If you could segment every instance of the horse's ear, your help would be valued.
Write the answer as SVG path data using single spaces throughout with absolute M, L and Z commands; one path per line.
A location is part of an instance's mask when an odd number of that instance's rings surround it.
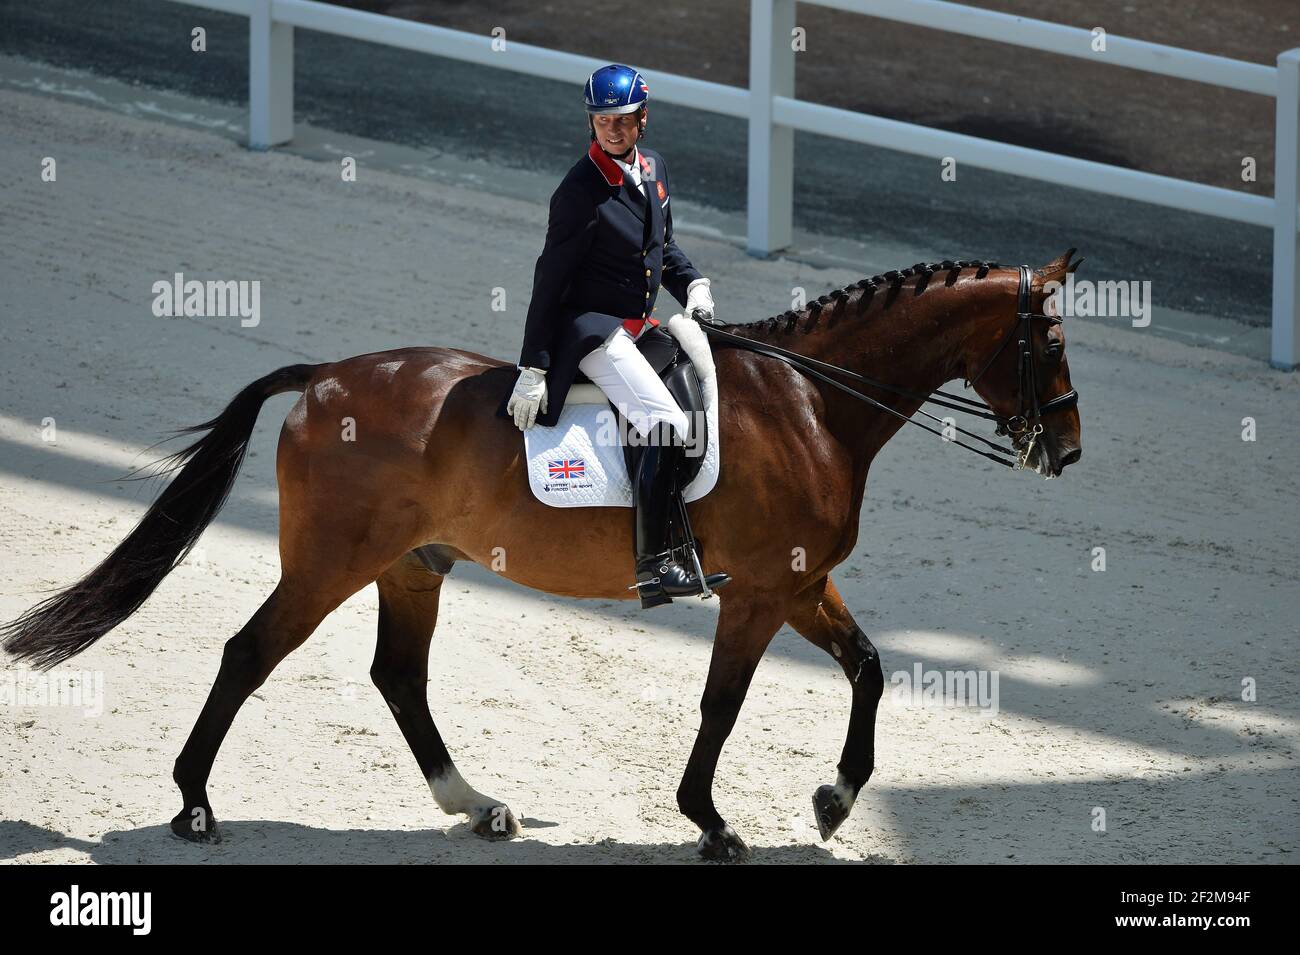
M 1071 248 L 1064 253 L 1037 271 L 1046 281 L 1059 280 L 1068 272 L 1072 272 L 1077 266 L 1077 262 L 1072 266 L 1069 261 L 1077 249 Z
M 1085 259 L 1081 257 L 1073 262 L 1067 269 L 1067 273 L 1075 273 L 1079 266 Z

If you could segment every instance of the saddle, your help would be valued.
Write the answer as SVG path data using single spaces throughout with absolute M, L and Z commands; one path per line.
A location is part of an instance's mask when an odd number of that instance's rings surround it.
M 688 440 L 694 447 L 707 448 L 708 433 L 703 392 L 693 363 L 677 338 L 656 326 L 645 331 L 635 342 L 637 349 L 646 359 L 690 421 Z M 676 473 L 677 488 L 685 488 L 698 474 L 703 462 L 703 455 L 685 455 Z M 635 475 L 644 445 L 623 443 L 623 453 L 629 476 Z M 627 434 L 630 426 L 612 402 L 607 402 L 619 422 L 620 435 Z M 579 370 L 574 380 L 574 384 L 592 384 L 587 376 Z
M 538 425 L 524 432 L 524 451 L 530 488 L 538 501 L 551 507 L 631 507 L 635 505 L 632 483 L 644 456 L 645 446 L 632 431 L 610 434 L 611 426 L 630 427 L 601 389 L 583 377 L 572 382 L 556 425 L 549 427 Z M 687 415 L 689 454 L 673 455 L 675 474 L 680 474 L 679 496 L 690 502 L 701 499 L 717 485 L 721 461 L 718 424 L 719 396 L 717 373 L 707 336 L 694 320 L 675 314 L 664 324 L 641 335 L 636 342 L 673 397 Z

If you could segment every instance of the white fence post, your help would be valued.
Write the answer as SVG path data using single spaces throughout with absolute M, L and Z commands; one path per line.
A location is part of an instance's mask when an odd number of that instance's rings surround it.
M 794 129 L 774 125 L 772 119 L 772 98 L 776 96 L 793 98 L 795 58 L 791 37 L 795 26 L 795 0 L 751 0 L 750 106 L 748 140 L 747 246 L 750 254 L 761 256 L 789 245 L 792 239 Z
M 1271 364 L 1276 368 L 1291 369 L 1300 364 L 1300 246 L 1297 239 L 1298 220 L 1297 204 L 1300 199 L 1300 48 L 1281 53 L 1277 59 L 1277 83 L 1275 162 L 1275 212 L 1273 270 L 1273 302 Z
M 292 25 L 275 22 L 272 17 L 273 0 L 253 0 L 249 23 L 249 149 L 265 149 L 291 141 L 293 134 L 293 114 L 294 38 Z

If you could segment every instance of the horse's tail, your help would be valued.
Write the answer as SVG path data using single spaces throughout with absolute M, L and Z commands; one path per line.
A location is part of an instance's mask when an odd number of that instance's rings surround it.
M 316 365 L 295 365 L 282 368 L 246 386 L 216 418 L 176 433 L 209 432 L 193 444 L 159 461 L 162 474 L 180 470 L 130 533 L 105 560 L 78 582 L 34 606 L 12 622 L 0 625 L 0 646 L 11 655 L 43 669 L 55 666 L 87 648 L 135 612 L 174 567 L 182 561 L 224 504 L 238 474 L 261 406 L 269 396 L 305 388 Z

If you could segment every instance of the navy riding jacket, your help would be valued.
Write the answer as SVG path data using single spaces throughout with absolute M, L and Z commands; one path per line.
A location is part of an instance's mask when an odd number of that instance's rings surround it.
M 664 161 L 657 152 L 638 146 L 638 160 L 649 201 L 595 141 L 586 155 L 574 165 L 551 197 L 548 228 L 544 248 L 536 263 L 531 303 L 527 313 L 519 365 L 546 369 L 547 411 L 536 419 L 543 426 L 555 426 L 581 360 L 627 320 L 634 337 L 645 322 L 659 324 L 653 313 L 661 283 L 684 308 L 689 283 L 702 277 L 674 241 L 668 177 Z M 497 416 L 507 417 L 508 392 L 497 409 Z

